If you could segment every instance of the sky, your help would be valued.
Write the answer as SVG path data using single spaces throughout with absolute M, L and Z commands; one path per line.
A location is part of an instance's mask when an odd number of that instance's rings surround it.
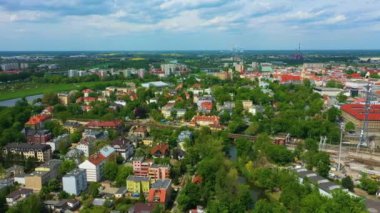
M 301 42 L 301 49 L 380 49 L 380 0 L 0 0 L 0 50 L 20 51 L 25 50 L 35 51 L 58 50 L 206 50 L 229 50 L 235 47 L 247 50 L 289 50 L 296 49 Z

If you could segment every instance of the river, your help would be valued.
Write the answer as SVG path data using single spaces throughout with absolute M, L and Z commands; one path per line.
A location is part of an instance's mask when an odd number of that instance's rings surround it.
M 12 107 L 16 105 L 17 101 L 21 100 L 21 98 L 15 98 L 17 99 L 12 99 L 1 101 L 0 102 L 0 107 Z M 30 103 L 39 98 L 41 98 L 44 96 L 41 94 L 37 94 L 39 95 L 28 96 L 27 95 L 26 100 Z

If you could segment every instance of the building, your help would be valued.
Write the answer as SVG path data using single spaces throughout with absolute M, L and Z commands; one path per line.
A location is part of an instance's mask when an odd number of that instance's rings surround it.
M 19 70 L 19 64 L 17 63 L 8 63 L 4 64 L 1 64 L 1 67 L 2 71 L 18 70 Z
M 169 165 L 152 164 L 149 168 L 148 171 L 148 175 L 152 180 L 165 179 L 169 179 L 170 177 L 170 169 Z
M 128 213 L 148 213 L 153 212 L 154 208 L 155 210 L 156 204 L 152 203 L 137 203 L 135 204 L 131 207 L 128 209 Z
M 82 126 L 83 125 L 78 122 L 74 121 L 66 121 L 63 125 L 64 128 L 69 131 L 70 134 L 74 133 L 76 131 L 80 130 L 80 129 Z
M 355 126 L 355 132 L 360 132 L 361 129 L 363 125 L 364 119 L 365 121 L 364 105 L 362 104 L 345 104 L 341 106 L 342 116 L 345 122 L 345 123 L 350 122 L 352 122 Z M 380 146 L 379 135 L 380 137 L 380 105 L 371 105 L 369 112 L 368 119 L 368 131 L 370 136 L 377 136 L 375 139 L 376 146 Z
M 48 130 L 44 129 L 38 129 L 24 128 L 23 131 L 27 141 L 27 143 L 33 143 L 37 144 L 46 143 L 51 140 L 53 136 L 52 135 Z
M 119 137 L 111 142 L 111 145 L 116 151 L 118 153 L 126 160 L 133 156 L 134 151 L 134 147 L 131 141 L 128 140 L 123 137 Z
M 52 159 L 35 168 L 35 171 L 38 172 L 49 172 L 49 175 L 50 179 L 53 179 L 57 177 L 60 166 L 62 162 L 61 160 L 56 159 Z
M 144 126 L 134 126 L 130 129 L 129 134 L 129 136 L 133 136 L 141 138 L 144 138 L 148 136 L 148 131 L 146 127 Z
M 172 189 L 171 186 L 171 181 L 170 179 L 166 179 L 164 180 L 158 180 L 154 183 L 152 185 L 149 191 L 148 199 L 147 199 L 149 203 L 159 203 L 164 204 L 164 205 L 168 203 L 170 199 Z
M 133 167 L 133 171 L 134 175 L 139 176 L 148 176 L 150 167 L 153 163 L 150 161 L 144 161 L 144 158 L 142 157 L 138 158 L 134 158 L 132 163 Z
M 57 94 L 59 102 L 64 105 L 67 106 L 70 102 L 70 95 L 67 93 L 59 93 Z
M 167 87 L 170 85 L 166 83 L 161 81 L 156 81 L 154 82 L 142 83 L 141 86 L 145 88 L 155 87 L 158 88 L 162 88 Z
M 169 155 L 170 150 L 169 149 L 169 145 L 167 143 L 163 143 L 161 144 L 160 144 L 152 148 L 151 152 L 150 152 L 153 157 L 158 158 L 162 158 Z
M 3 152 L 5 155 L 10 154 L 15 154 L 23 156 L 25 158 L 35 157 L 38 161 L 43 162 L 47 161 L 51 159 L 52 155 L 51 147 L 49 145 L 43 144 L 37 144 L 17 143 L 10 143 L 3 147 Z
M 68 173 L 62 178 L 63 190 L 69 194 L 78 195 L 87 189 L 87 182 L 86 171 L 83 169 L 74 169 L 74 170 Z
M 43 126 L 44 122 L 45 122 L 51 118 L 51 116 L 46 114 L 40 114 L 30 117 L 30 118 L 25 124 L 26 127 L 29 127 L 33 129 L 38 129 L 43 128 Z
M 321 96 L 336 97 L 339 93 L 343 92 L 343 89 L 337 88 L 320 87 L 314 87 L 313 91 L 321 95 Z
M 95 141 L 91 138 L 85 138 L 81 140 L 76 147 L 76 149 L 82 151 L 85 157 L 89 157 L 92 153 L 93 151 L 94 145 L 93 141 Z
M 79 165 L 80 170 L 81 169 L 83 169 L 87 172 L 86 173 L 87 182 L 97 182 L 101 180 L 103 175 L 102 173 L 103 171 L 103 167 L 107 158 L 101 154 L 99 153 L 98 153 L 91 155 L 89 158 Z
M 62 134 L 64 135 L 60 135 L 52 140 L 48 142 L 45 143 L 50 146 L 53 152 L 58 149 L 60 144 L 65 142 L 68 141 L 69 141 L 69 134 Z
M 86 124 L 86 128 L 95 129 L 121 129 L 122 127 L 122 122 L 120 120 L 106 121 L 99 121 L 95 120 L 97 121 L 90 121 L 90 122 Z
M 8 195 L 6 197 L 6 201 L 8 206 L 10 206 L 10 207 L 15 205 L 20 201 L 21 201 L 26 198 L 33 194 L 33 190 L 29 189 L 21 188 L 17 190 L 12 192 Z
M 139 197 L 141 193 L 148 194 L 150 189 L 150 178 L 148 177 L 146 177 L 131 175 L 127 177 L 126 183 L 127 187 L 127 191 L 132 194 L 130 195 L 133 197 Z
M 49 172 L 45 171 L 41 171 L 39 172 L 35 171 L 25 176 L 25 188 L 31 189 L 34 191 L 39 192 L 42 188 L 43 186 L 47 184 L 50 179 L 50 175 Z
M 190 123 L 195 126 L 207 126 L 215 128 L 220 128 L 220 118 L 217 116 L 206 116 L 198 115 L 193 117 Z

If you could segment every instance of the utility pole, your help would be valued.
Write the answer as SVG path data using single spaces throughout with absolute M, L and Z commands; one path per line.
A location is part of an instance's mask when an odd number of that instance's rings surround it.
M 366 92 L 366 96 L 365 103 L 363 111 L 364 111 L 364 117 L 361 131 L 359 141 L 357 147 L 357 153 L 362 145 L 366 147 L 371 148 L 369 143 L 370 143 L 368 135 L 368 120 L 370 111 L 371 99 L 372 86 L 370 82 L 368 80 L 368 84 L 365 86 Z
M 343 131 L 344 131 L 343 127 L 344 129 L 344 124 L 342 121 L 340 124 L 340 141 L 339 148 L 338 163 L 338 172 L 340 172 L 341 168 L 341 159 L 342 145 Z

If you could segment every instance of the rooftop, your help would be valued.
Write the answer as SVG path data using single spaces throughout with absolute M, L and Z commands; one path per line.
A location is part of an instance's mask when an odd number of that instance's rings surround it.
M 137 176 L 133 175 L 129 175 L 127 178 L 127 180 L 137 182 L 145 181 L 149 181 L 150 179 L 149 177 Z
M 364 109 L 364 105 L 362 104 L 346 104 L 341 106 L 341 110 L 349 114 L 359 120 L 364 120 L 365 118 Z M 370 108 L 368 118 L 369 121 L 380 121 L 380 105 L 371 105 Z
M 154 183 L 152 184 L 151 188 L 156 189 L 165 189 L 169 188 L 171 184 L 171 180 L 169 179 L 160 179 L 158 180 Z

